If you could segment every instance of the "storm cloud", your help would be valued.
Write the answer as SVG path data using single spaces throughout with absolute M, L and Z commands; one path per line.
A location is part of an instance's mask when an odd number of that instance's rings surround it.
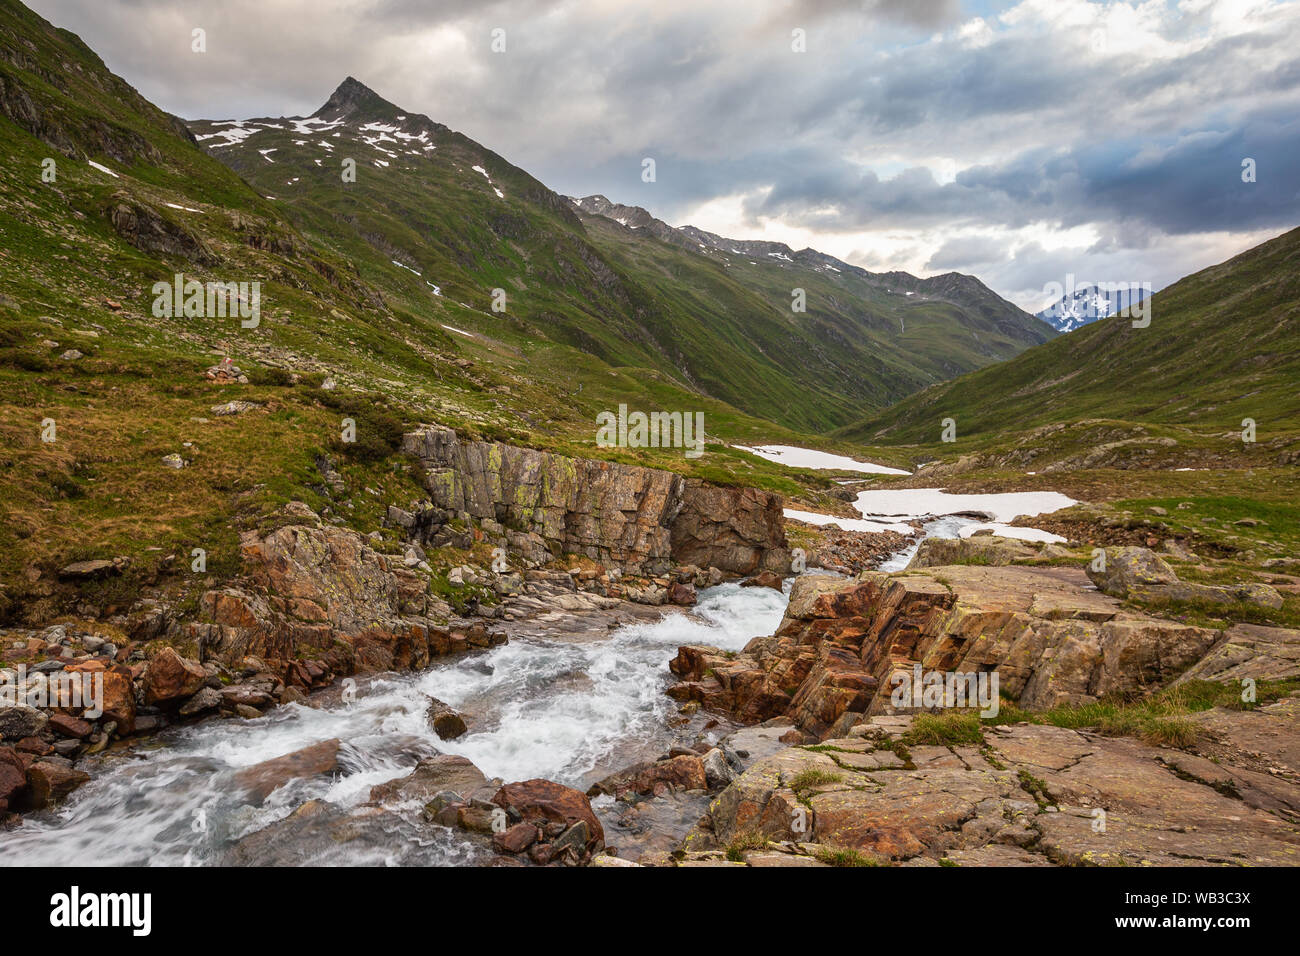
M 1101 281 L 1149 281 L 1158 287 L 1298 224 L 1300 209 L 1300 3 L 1188 0 L 1178 4 L 1029 0 L 1006 4 L 952 0 L 720 0 L 553 0 L 225 0 L 221 3 L 153 0 L 33 0 L 44 17 L 80 35 L 117 72 L 165 109 L 193 119 L 311 114 L 347 74 L 355 76 L 392 101 L 459 129 L 566 194 L 603 193 L 615 201 L 643 205 L 661 218 L 741 238 L 769 238 L 818 248 L 871 268 L 972 272 L 1026 308 L 1041 308 L 1041 288 L 1069 271 Z M 191 30 L 206 30 L 207 53 L 191 52 Z M 656 182 L 639 178 L 644 157 L 657 160 Z M 494 31 L 504 38 L 505 52 L 492 51 Z M 1242 179 L 1247 160 L 1255 181 Z

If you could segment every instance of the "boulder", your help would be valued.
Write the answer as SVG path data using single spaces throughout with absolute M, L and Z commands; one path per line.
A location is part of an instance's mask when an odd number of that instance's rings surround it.
M 341 743 L 336 737 L 302 749 L 237 771 L 234 778 L 236 783 L 247 791 L 249 799 L 259 805 L 270 793 L 298 779 L 331 773 L 338 769 L 338 759 Z
M 151 705 L 164 704 L 183 698 L 190 698 L 202 688 L 208 679 L 207 673 L 199 663 L 182 658 L 172 647 L 164 647 L 150 662 L 142 680 L 145 703 Z
M 412 772 L 404 777 L 376 785 L 370 792 L 370 801 L 386 804 L 409 801 L 426 804 L 441 792 L 453 792 L 465 798 L 487 785 L 487 779 L 473 763 L 463 756 L 443 754 L 421 760 Z
M 623 770 L 595 784 L 588 792 L 589 796 L 604 792 L 617 798 L 629 792 L 645 795 L 687 790 L 704 790 L 707 786 L 707 778 L 702 757 L 694 754 L 682 754 L 662 760 L 645 762 Z
M 17 754 L 13 748 L 0 746 L 0 811 L 6 810 L 17 802 L 27 786 L 26 768 L 22 758 Z
M 220 707 L 224 699 L 221 693 L 212 687 L 203 687 L 181 706 L 179 712 L 183 716 L 188 717 Z
M 53 760 L 38 760 L 28 769 L 27 778 L 30 788 L 30 801 L 33 809 L 46 809 L 61 800 L 90 779 L 89 774 L 64 765 Z
M 45 711 L 22 704 L 14 705 L 0 706 L 0 740 L 16 740 L 42 733 L 50 721 Z
M 426 719 L 429 725 L 442 740 L 454 739 L 461 736 L 467 732 L 467 726 L 463 717 L 443 701 L 430 697 L 430 702 L 426 712 Z
M 1102 591 L 1117 597 L 1125 598 L 1133 588 L 1177 583 L 1178 579 L 1175 573 L 1165 561 L 1148 548 L 1134 547 L 1111 547 L 1104 550 L 1104 566 L 1100 571 L 1093 567 L 1095 562 L 1089 562 L 1086 572 L 1089 579 Z
M 1039 556 L 1039 549 L 1032 544 L 1021 540 L 993 535 L 978 535 L 965 538 L 943 538 L 931 537 L 923 539 L 908 566 L 908 569 L 968 564 L 977 564 L 991 566 L 1006 566 L 1020 560 L 1032 559 Z
M 783 589 L 783 580 L 780 575 L 772 571 L 762 571 L 752 577 L 746 579 L 741 582 L 741 587 L 765 587 L 780 591 Z
M 674 582 L 668 587 L 667 598 L 669 603 L 680 606 L 692 606 L 698 601 L 694 586 L 688 583 Z

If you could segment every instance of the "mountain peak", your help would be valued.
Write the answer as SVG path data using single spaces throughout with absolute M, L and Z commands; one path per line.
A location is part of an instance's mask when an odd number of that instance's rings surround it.
M 387 116 L 401 111 L 398 107 L 384 99 L 364 84 L 349 75 L 336 89 L 322 107 L 313 116 L 334 120 L 359 114 L 370 116 Z

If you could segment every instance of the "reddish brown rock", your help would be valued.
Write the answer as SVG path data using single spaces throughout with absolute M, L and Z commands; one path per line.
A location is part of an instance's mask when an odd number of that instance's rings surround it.
M 499 852 L 514 854 L 522 853 L 535 843 L 538 837 L 538 829 L 530 823 L 519 823 L 493 835 L 493 847 Z
M 173 648 L 165 647 L 150 662 L 143 679 L 146 703 L 153 705 L 189 698 L 206 683 L 207 673 L 198 663 L 184 659 Z
M 102 720 L 117 722 L 118 735 L 126 735 L 135 731 L 136 703 L 131 669 L 122 665 L 109 665 L 102 661 L 88 661 L 81 664 L 69 665 L 64 669 L 68 672 L 93 675 L 98 672 L 103 672 L 103 685 Z
M 503 785 L 493 798 L 492 802 L 508 811 L 512 809 L 520 813 L 523 822 L 532 824 L 545 832 L 556 829 L 563 832 L 577 822 L 585 823 L 588 835 L 587 851 L 594 853 L 604 846 L 604 830 L 592 810 L 588 798 L 580 791 L 546 780 L 535 779 Z
M 693 606 L 697 600 L 695 589 L 690 583 L 673 582 L 668 589 L 668 599 L 669 603 L 680 606 Z
M 26 767 L 24 763 L 13 749 L 9 747 L 0 747 L 0 802 L 6 809 L 14 803 L 27 786 Z
M 87 739 L 92 730 L 92 724 L 84 720 L 65 713 L 51 713 L 49 720 L 48 728 L 64 737 L 81 740 Z
M 778 591 L 782 590 L 783 584 L 783 580 L 780 575 L 770 571 L 763 571 L 741 582 L 741 587 L 767 587 Z
M 44 809 L 59 801 L 90 779 L 89 774 L 51 761 L 37 761 L 28 769 L 27 778 L 30 788 L 30 802 L 33 809 Z
M 618 797 L 630 792 L 644 795 L 677 791 L 707 789 L 706 774 L 702 757 L 682 754 L 665 760 L 645 762 L 623 770 L 593 785 L 588 791 L 588 797 L 603 793 Z

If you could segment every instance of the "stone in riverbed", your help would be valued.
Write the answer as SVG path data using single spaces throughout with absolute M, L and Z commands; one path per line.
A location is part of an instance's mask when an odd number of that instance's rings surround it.
M 188 700 L 180 709 L 179 713 L 183 716 L 190 716 L 220 707 L 224 698 L 215 688 L 203 687 Z
M 90 735 L 93 728 L 89 722 L 64 713 L 54 713 L 49 716 L 49 728 L 59 735 L 77 740 L 83 740 Z
M 493 838 L 493 847 L 500 852 L 518 854 L 527 850 L 538 839 L 538 829 L 530 823 L 518 823 L 502 832 L 494 833 Z
M 30 799 L 33 809 L 44 809 L 51 806 L 91 779 L 88 773 L 65 766 L 54 760 L 39 760 L 26 772 L 31 794 Z
M 413 800 L 426 804 L 441 793 L 452 792 L 460 796 L 467 797 L 488 784 L 487 777 L 468 759 L 458 755 L 443 754 L 421 760 L 412 772 L 404 777 L 376 785 L 370 792 L 370 801 L 388 804 Z
M 534 779 L 507 784 L 499 789 L 491 801 L 498 806 L 518 813 L 524 822 L 531 823 L 545 832 L 550 828 L 561 827 L 561 833 L 568 833 L 576 823 L 582 822 L 586 826 L 584 846 L 587 852 L 595 852 L 604 846 L 604 830 L 592 811 L 588 798 L 580 791 L 547 780 Z
M 334 738 L 270 760 L 242 769 L 235 774 L 235 782 L 246 790 L 251 801 L 257 804 L 263 802 L 270 793 L 298 779 L 335 772 L 338 768 L 338 758 L 341 740 Z
M 772 571 L 763 571 L 741 582 L 740 587 L 767 587 L 778 591 L 782 590 L 783 582 L 781 576 Z
M 426 720 L 429 725 L 442 740 L 448 740 L 458 738 L 467 732 L 467 726 L 463 717 L 443 701 L 436 698 L 430 697 L 430 702 L 426 712 Z

